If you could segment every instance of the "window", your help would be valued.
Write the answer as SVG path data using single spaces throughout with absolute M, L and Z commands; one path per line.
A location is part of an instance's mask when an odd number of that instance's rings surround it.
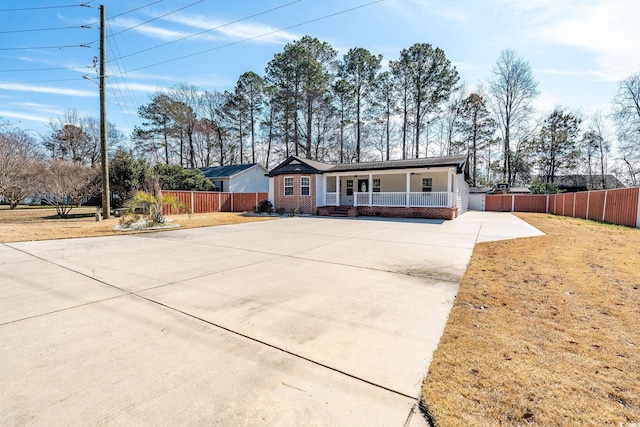
M 381 180 L 379 179 L 373 179 L 372 185 L 373 185 L 372 191 L 375 192 L 380 192 Z
M 292 196 L 294 193 L 294 178 L 292 177 L 285 177 L 284 180 L 284 195 L 287 196 Z
M 422 191 L 425 192 L 431 192 L 432 190 L 432 178 L 423 178 L 422 181 Z
M 348 196 L 352 196 L 353 194 L 353 180 L 347 180 L 346 183 L 346 195 Z
M 309 196 L 310 194 L 310 178 L 308 177 L 300 177 L 300 195 L 303 196 Z

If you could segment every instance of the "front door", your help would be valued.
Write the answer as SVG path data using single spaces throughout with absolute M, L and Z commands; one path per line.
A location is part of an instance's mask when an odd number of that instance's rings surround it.
M 361 193 L 365 193 L 368 192 L 368 179 L 360 179 L 359 178 L 358 183 L 357 191 Z

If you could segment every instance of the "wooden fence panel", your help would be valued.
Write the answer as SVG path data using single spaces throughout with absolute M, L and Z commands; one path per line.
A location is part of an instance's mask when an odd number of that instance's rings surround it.
M 575 217 L 578 218 L 587 219 L 588 210 L 587 212 L 589 196 L 588 192 L 580 192 L 575 194 Z
M 565 216 L 569 216 L 573 217 L 574 215 L 574 203 L 575 193 L 566 193 L 562 195 L 563 197 L 563 215 Z
M 232 194 L 230 193 L 220 193 L 220 200 L 219 211 L 222 212 L 232 212 L 232 204 L 231 206 Z
M 175 214 L 190 212 L 191 206 L 191 191 L 177 191 L 173 190 L 169 191 L 163 191 L 163 195 L 169 195 L 179 200 L 186 206 L 182 209 L 168 206 L 163 207 L 163 213 L 166 215 L 177 215 Z
M 592 191 L 589 196 L 589 200 L 588 219 L 598 221 L 602 221 L 603 217 L 604 205 L 606 191 Z
M 550 194 L 549 197 L 549 206 L 548 213 L 556 214 L 557 199 L 557 195 L 555 194 Z
M 547 195 L 523 195 L 514 195 L 515 198 L 514 203 L 514 212 L 527 212 L 546 213 L 547 205 Z
M 604 216 L 604 221 L 625 226 L 636 227 L 637 223 L 638 201 L 638 188 L 625 188 L 623 189 L 617 189 L 607 190 L 605 211 Z
M 219 212 L 219 193 L 215 192 L 194 192 L 194 200 L 193 213 L 204 213 Z
M 229 212 L 236 212 L 251 211 L 260 201 L 268 199 L 268 193 L 230 193 L 208 192 L 194 192 L 188 191 L 166 190 L 163 194 L 172 196 L 178 199 L 185 205 L 184 209 L 178 209 L 167 206 L 163 209 L 164 215 L 172 215 L 189 212 L 196 213 Z
M 510 212 L 512 208 L 512 195 L 504 194 L 497 194 L 495 195 L 487 195 L 485 199 L 485 211 L 502 212 Z

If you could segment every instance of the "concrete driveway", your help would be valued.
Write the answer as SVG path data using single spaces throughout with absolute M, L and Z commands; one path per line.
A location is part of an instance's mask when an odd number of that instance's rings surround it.
M 510 214 L 469 212 L 454 221 L 300 218 L 149 234 L 6 244 L 0 246 L 0 425 L 284 425 L 373 425 L 379 426 L 427 425 L 418 413 L 413 412 L 419 390 L 476 242 L 539 235 L 543 233 Z

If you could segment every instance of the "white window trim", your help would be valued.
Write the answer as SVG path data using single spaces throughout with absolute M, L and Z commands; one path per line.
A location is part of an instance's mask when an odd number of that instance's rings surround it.
M 295 195 L 295 177 L 293 176 L 285 176 L 283 182 L 283 195 L 286 197 L 291 197 Z M 286 192 L 287 187 L 291 187 L 292 189 L 291 194 L 287 194 L 287 190 Z M 287 179 L 291 179 L 291 186 L 287 186 Z
M 300 176 L 300 196 L 306 197 L 310 197 L 311 195 L 311 190 L 310 192 L 311 187 L 311 183 L 310 176 Z M 305 178 L 308 180 L 308 184 L 307 185 L 303 185 L 303 178 Z M 307 188 L 308 190 L 308 194 L 303 194 L 303 188 Z

